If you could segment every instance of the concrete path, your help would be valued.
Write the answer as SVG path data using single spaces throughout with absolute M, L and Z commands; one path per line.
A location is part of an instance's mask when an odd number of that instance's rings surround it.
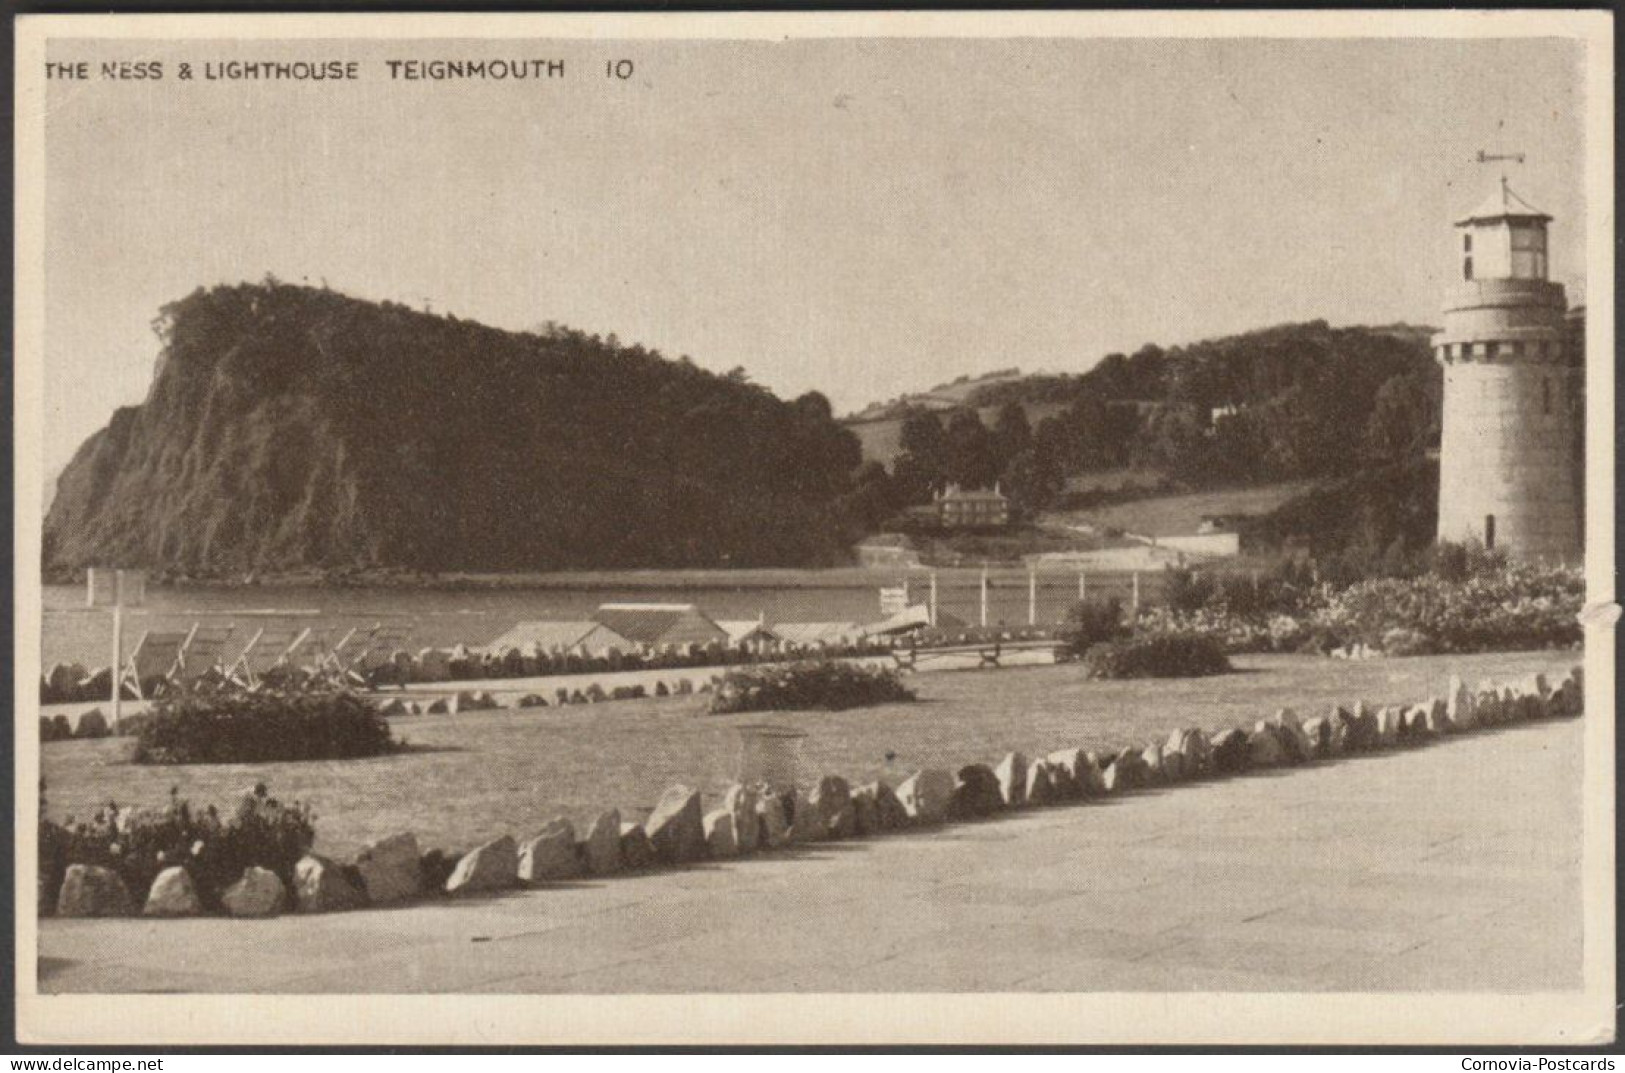
M 1420 748 L 1023 814 L 1012 818 L 604 882 L 573 883 L 476 901 L 269 921 L 45 920 L 40 932 L 42 991 L 591 993 L 924 991 L 1405 990 L 1522 992 L 1580 987 L 1581 726 L 1578 720 L 1485 731 Z

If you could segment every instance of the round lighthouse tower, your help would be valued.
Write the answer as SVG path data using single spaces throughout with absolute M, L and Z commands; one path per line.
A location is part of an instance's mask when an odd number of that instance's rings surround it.
M 1583 351 L 1567 321 L 1564 287 L 1547 279 L 1547 226 L 1551 218 L 1512 193 L 1503 177 L 1497 190 L 1475 212 L 1457 221 L 1459 278 L 1446 294 L 1443 330 L 1432 339 L 1435 356 L 1444 368 L 1438 539 L 1504 550 L 1517 557 L 1575 557 L 1581 550 L 1583 408 L 1581 404 Z

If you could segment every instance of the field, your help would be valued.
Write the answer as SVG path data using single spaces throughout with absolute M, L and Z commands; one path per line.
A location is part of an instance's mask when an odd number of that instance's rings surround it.
M 841 423 L 859 438 L 864 460 L 877 460 L 890 467 L 901 452 L 902 417 L 888 417 L 868 420 L 853 418 L 846 419 Z M 1066 408 L 1062 403 L 1029 402 L 1023 404 L 1030 425 L 1036 428 L 1040 421 L 1059 414 Z M 981 407 L 977 412 L 985 426 L 992 428 L 998 417 L 998 407 Z M 945 424 L 952 404 L 940 403 L 930 408 L 939 410 L 939 415 Z
M 556 814 L 582 821 L 610 806 L 641 820 L 667 786 L 680 782 L 701 789 L 712 803 L 737 774 L 740 725 L 764 723 L 793 726 L 807 732 L 800 757 L 803 780 L 832 772 L 857 783 L 877 778 L 896 783 L 920 767 L 996 761 L 1011 748 L 1036 756 L 1063 747 L 1105 749 L 1163 739 L 1175 727 L 1221 728 L 1255 721 L 1286 705 L 1305 715 L 1325 712 L 1333 703 L 1400 703 L 1442 694 L 1452 672 L 1475 681 L 1565 670 L 1579 658 L 1572 652 L 1542 652 L 1344 662 L 1297 656 L 1237 656 L 1238 673 L 1220 678 L 1157 682 L 1089 682 L 1075 665 L 914 675 L 919 702 L 843 712 L 715 716 L 704 713 L 704 697 L 632 701 L 591 706 L 396 718 L 393 727 L 412 747 L 400 755 L 358 761 L 248 765 L 141 767 L 127 763 L 129 740 L 69 741 L 41 747 L 51 816 L 88 815 L 110 799 L 126 805 L 158 805 L 173 786 L 196 803 L 225 806 L 260 780 L 281 797 L 311 801 L 318 815 L 318 851 L 342 855 L 366 841 L 402 830 L 414 830 L 424 848 L 462 849 L 507 831 L 522 837 Z
M 1070 521 L 1151 536 L 1166 536 L 1195 533 L 1205 515 L 1262 515 L 1271 512 L 1289 500 L 1312 489 L 1315 481 L 1296 481 L 1245 488 L 1155 497 L 1047 516 L 1045 522 Z

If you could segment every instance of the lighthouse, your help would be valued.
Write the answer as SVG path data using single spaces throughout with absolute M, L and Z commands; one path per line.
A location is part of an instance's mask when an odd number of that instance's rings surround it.
M 1568 311 L 1563 285 L 1548 280 L 1548 225 L 1552 219 L 1517 195 L 1503 178 L 1484 204 L 1455 222 L 1458 277 L 1446 293 L 1442 329 L 1431 341 L 1444 375 L 1437 538 L 1441 541 L 1476 544 L 1521 558 L 1575 558 L 1582 551 L 1583 479 L 1583 311 Z

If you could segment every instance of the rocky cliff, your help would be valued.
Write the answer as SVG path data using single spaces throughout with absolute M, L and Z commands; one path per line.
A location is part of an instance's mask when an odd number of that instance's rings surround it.
M 121 410 L 82 446 L 61 476 L 45 525 L 47 568 L 68 569 L 103 563 L 226 576 L 248 571 L 387 567 L 439 571 L 539 570 L 596 567 L 813 564 L 834 560 L 845 537 L 837 508 L 860 458 L 855 438 L 835 424 L 822 395 L 782 401 L 736 374 L 718 376 L 653 352 L 557 328 L 541 334 L 503 332 L 471 322 L 269 281 L 199 291 L 163 309 L 156 325 L 162 348 L 150 392 L 142 405 Z

